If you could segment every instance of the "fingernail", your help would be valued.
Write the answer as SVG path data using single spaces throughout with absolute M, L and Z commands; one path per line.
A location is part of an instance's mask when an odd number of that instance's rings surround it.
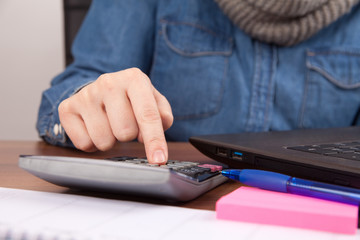
M 163 163 L 167 160 L 165 160 L 165 156 L 162 150 L 158 150 L 154 152 L 153 155 L 153 159 L 154 163 Z

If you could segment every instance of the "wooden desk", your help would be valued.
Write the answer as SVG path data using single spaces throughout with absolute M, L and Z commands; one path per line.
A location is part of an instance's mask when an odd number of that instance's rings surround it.
M 42 180 L 28 173 L 17 166 L 19 154 L 40 155 L 52 155 L 99 158 L 104 158 L 114 156 L 136 156 L 140 157 L 145 156 L 143 145 L 135 142 L 117 144 L 112 150 L 106 152 L 86 153 L 77 150 L 52 146 L 41 141 L 0 141 L 0 187 L 4 187 L 62 193 L 70 193 L 107 198 L 131 200 L 179 206 L 191 208 L 214 210 L 216 201 L 222 196 L 232 191 L 241 186 L 241 184 L 234 182 L 228 182 L 210 191 L 196 199 L 185 203 L 172 203 L 150 199 L 147 199 L 116 194 L 98 193 L 79 191 L 72 191 L 67 188 L 57 186 Z M 188 143 L 169 143 L 169 158 L 179 160 L 206 162 L 212 161 L 203 155 Z

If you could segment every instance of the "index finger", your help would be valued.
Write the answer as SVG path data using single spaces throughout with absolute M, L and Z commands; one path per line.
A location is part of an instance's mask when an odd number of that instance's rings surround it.
M 127 93 L 141 134 L 145 147 L 146 154 L 149 162 L 159 164 L 165 164 L 167 160 L 168 156 L 168 152 L 167 147 L 163 126 L 157 103 L 154 95 L 152 86 L 150 81 L 145 74 L 138 79 L 132 79 L 132 83 L 129 87 Z

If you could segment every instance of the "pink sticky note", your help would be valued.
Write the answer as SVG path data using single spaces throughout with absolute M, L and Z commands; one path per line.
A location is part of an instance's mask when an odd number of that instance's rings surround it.
M 354 234 L 356 233 L 358 222 L 358 207 L 356 206 L 303 196 L 285 193 L 276 192 L 247 187 L 240 187 L 240 188 L 225 196 L 218 200 L 216 204 L 217 219 L 222 219 L 258 223 L 303 228 L 337 233 Z

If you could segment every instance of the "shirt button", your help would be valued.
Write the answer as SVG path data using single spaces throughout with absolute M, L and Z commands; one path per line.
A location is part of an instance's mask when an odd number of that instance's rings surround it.
M 56 136 L 57 135 L 59 134 L 59 125 L 57 124 L 55 124 L 53 128 L 53 132 Z
M 63 129 L 60 123 L 59 125 L 59 134 L 62 134 Z

